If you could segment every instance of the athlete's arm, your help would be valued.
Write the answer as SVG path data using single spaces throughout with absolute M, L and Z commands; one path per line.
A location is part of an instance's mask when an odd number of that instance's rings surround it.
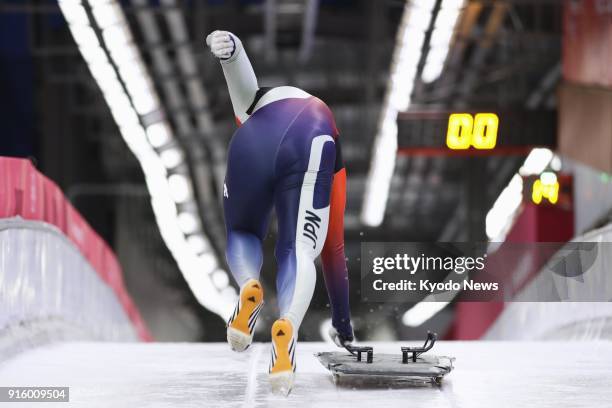
M 214 56 L 219 59 L 224 73 L 235 115 L 239 122 L 243 122 L 249 117 L 246 112 L 252 103 L 258 88 L 257 79 L 249 59 L 243 46 L 239 38 L 230 32 L 217 30 L 207 36 L 206 42 Z
M 330 210 L 327 237 L 321 255 L 324 278 L 331 306 L 333 330 L 329 334 L 339 347 L 353 340 L 353 331 L 350 319 L 349 294 L 349 282 L 344 247 L 344 214 L 346 202 L 346 171 L 342 162 L 339 140 L 336 140 L 336 171 L 333 180 L 330 198 Z

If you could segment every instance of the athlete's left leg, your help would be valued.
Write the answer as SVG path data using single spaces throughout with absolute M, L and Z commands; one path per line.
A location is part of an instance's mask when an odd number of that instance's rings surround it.
M 244 351 L 251 343 L 256 322 L 264 303 L 263 296 L 263 287 L 259 280 L 260 270 L 263 262 L 262 243 L 267 227 L 271 206 L 271 196 L 269 206 L 265 205 L 265 193 L 255 196 L 245 198 L 244 191 L 228 188 L 230 197 L 225 197 L 224 204 L 227 236 L 226 257 L 231 272 L 240 288 L 240 292 L 237 304 L 227 323 L 227 340 L 233 350 L 238 351 Z M 239 222 L 242 218 L 247 218 L 249 222 Z M 258 205 L 247 203 L 253 203 L 259 198 Z
M 233 350 L 243 352 L 251 343 L 258 316 L 263 306 L 263 288 L 259 280 L 260 271 L 263 259 L 262 242 L 266 234 L 273 203 L 273 182 L 272 177 L 273 169 L 270 164 L 270 143 L 263 145 L 266 134 L 251 123 L 239 129 L 234 136 L 228 154 L 228 162 L 223 194 L 224 212 L 227 236 L 226 257 L 230 270 L 240 288 L 240 295 L 236 306 L 228 321 L 227 340 Z M 259 142 L 258 146 L 253 142 Z
M 275 253 L 278 265 L 277 290 L 281 318 L 272 325 L 272 357 L 270 367 L 270 376 L 272 387 L 280 392 L 287 392 L 291 389 L 295 367 L 295 351 L 299 327 L 311 301 L 316 281 L 316 270 L 314 261 L 322 250 L 327 234 L 330 192 L 332 183 L 335 158 L 335 146 L 333 138 L 327 135 L 312 137 L 304 162 L 308 164 L 304 171 L 287 174 L 277 181 L 275 196 L 275 207 L 278 219 L 279 234 Z

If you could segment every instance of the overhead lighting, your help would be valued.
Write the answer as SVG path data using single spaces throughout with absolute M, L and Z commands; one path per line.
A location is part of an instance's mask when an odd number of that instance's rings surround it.
M 490 240 L 494 242 L 503 242 L 515 216 L 516 212 L 520 206 L 523 196 L 523 181 L 521 175 L 515 174 L 508 185 L 504 188 L 487 214 L 485 219 L 486 233 Z
M 155 94 L 148 90 L 139 90 L 137 91 L 131 91 L 132 100 L 135 108 L 138 113 L 142 115 L 145 115 L 155 110 L 159 107 Z
M 405 312 L 402 318 L 402 323 L 407 326 L 412 327 L 418 327 L 422 325 L 447 306 L 450 302 L 433 302 L 430 301 L 426 302 L 420 302 L 414 305 L 412 308 Z
M 443 5 L 443 7 L 452 8 L 461 8 L 464 6 L 465 0 L 444 0 Z
M 196 231 L 199 225 L 197 217 L 191 212 L 182 212 L 178 214 L 178 223 L 181 230 L 186 234 L 190 234 Z
M 122 78 L 125 80 L 126 84 L 130 82 L 135 81 L 141 82 L 145 80 L 146 76 L 147 68 L 141 63 L 125 60 L 119 66 L 119 70 Z M 142 87 L 146 85 L 142 85 L 138 87 Z
M 447 33 L 452 33 L 458 17 L 460 12 L 461 5 L 453 7 L 448 7 L 446 2 L 443 0 L 442 6 L 437 15 L 436 20 L 434 24 L 434 35 L 437 32 L 443 32 L 445 37 L 450 38 L 450 35 L 446 34 Z
M 209 251 L 198 255 L 198 258 L 202 266 L 201 272 L 204 273 L 211 274 L 216 271 L 218 271 L 217 267 L 218 267 L 217 259 L 213 253 Z
M 130 63 L 130 61 L 138 61 L 138 51 L 136 45 L 132 42 L 128 43 L 122 44 L 116 44 L 109 48 L 112 58 L 117 61 L 118 64 L 121 64 L 120 67 Z
M 435 4 L 436 3 L 430 0 L 409 0 L 407 5 L 411 6 L 411 11 L 416 12 L 414 13 L 423 12 L 427 12 L 431 13 Z M 422 14 L 421 17 L 426 17 L 424 18 L 430 17 L 426 14 Z
M 124 140 L 139 162 L 144 174 L 154 214 L 162 237 L 197 300 L 206 308 L 226 319 L 232 311 L 237 294 L 229 285 L 229 276 L 220 268 L 213 252 L 203 252 L 210 248 L 206 239 L 199 232 L 201 227 L 198 215 L 189 211 L 177 212 L 177 203 L 190 208 L 196 208 L 191 191 L 191 184 L 187 176 L 176 174 L 168 176 L 167 168 L 174 168 L 178 157 L 175 153 L 166 154 L 164 161 L 156 151 L 170 143 L 174 138 L 170 126 L 164 120 L 149 124 L 145 131 L 138 117 L 158 108 L 158 97 L 152 84 L 152 80 L 132 40 L 132 36 L 120 6 L 116 0 L 89 0 L 96 23 L 103 31 L 103 38 L 110 55 L 104 51 L 80 0 L 60 0 L 59 5 L 69 25 L 69 29 L 102 93 Z M 120 67 L 121 78 L 127 89 L 126 93 L 113 66 Z M 211 275 L 212 271 L 218 271 L 215 284 Z M 226 284 L 221 274 L 225 274 Z
M 550 149 L 546 148 L 535 148 L 531 150 L 524 163 L 519 170 L 519 174 L 523 176 L 538 175 L 545 170 L 552 160 L 554 156 L 554 154 Z
M 124 90 L 118 78 L 113 71 L 100 70 L 96 72 L 95 64 L 90 65 L 90 70 L 95 79 L 98 80 L 98 78 L 102 79 L 106 82 L 99 84 L 99 87 L 106 98 L 110 98 L 114 95 L 121 95 L 127 97 L 127 95 Z M 101 67 L 105 64 L 100 63 Z
M 117 47 L 121 47 L 128 43 L 132 41 L 131 34 L 128 27 L 122 22 L 121 24 L 117 24 L 103 28 L 102 34 L 104 41 L 107 45 L 110 50 Z
M 222 290 L 221 291 L 221 297 L 227 301 L 230 302 L 234 302 L 238 295 L 235 289 L 232 286 L 228 286 Z M 257 328 L 254 329 L 257 330 Z
M 540 179 L 543 184 L 547 185 L 551 185 L 557 183 L 557 175 L 553 172 L 544 172 L 540 175 Z
M 128 70 L 120 67 L 119 70 L 122 79 L 123 79 L 127 89 L 130 96 L 138 96 L 139 93 L 143 93 L 152 94 L 154 91 L 152 85 L 147 78 L 140 69 L 135 69 L 132 67 Z
M 110 106 L 112 115 L 117 123 L 120 127 L 125 126 L 129 126 L 138 123 L 138 116 L 128 103 L 127 105 L 121 104 L 114 105 Z
M 428 5 L 423 4 L 420 6 L 413 6 L 410 10 L 410 14 L 408 15 L 407 26 L 406 28 L 409 30 L 418 30 L 418 32 L 423 33 L 427 30 L 430 24 L 431 18 L 431 14 L 433 7 L 435 3 L 430 1 Z M 411 39 L 404 36 L 404 40 L 409 40 Z
M 522 202 L 523 196 L 523 177 L 542 174 L 556 157 L 552 150 L 545 148 L 534 148 L 530 152 L 518 172 L 513 177 L 508 185 L 504 188 L 492 207 L 487 214 L 486 219 L 486 232 L 491 242 L 503 242 L 513 223 Z M 545 179 L 550 176 L 544 175 Z
M 557 172 L 561 170 L 562 164 L 560 157 L 558 155 L 554 155 L 549 164 L 549 165 L 552 170 Z
M 540 175 L 551 163 L 555 156 L 551 149 L 545 148 L 534 148 L 530 152 L 519 170 L 513 177 L 508 185 L 504 188 L 487 214 L 485 219 L 486 227 L 486 234 L 491 242 L 504 242 L 508 233 L 512 226 L 520 208 L 522 202 L 524 185 L 522 177 Z
M 212 280 L 214 285 L 219 289 L 223 289 L 229 285 L 229 278 L 226 272 L 222 270 L 216 270 L 212 275 Z
M 171 138 L 170 132 L 170 128 L 166 122 L 161 121 L 149 125 L 146 129 L 147 136 L 150 143 L 154 148 L 159 148 L 165 145 L 170 142 Z
M 99 46 L 100 44 L 94 30 L 91 26 L 87 25 L 70 25 L 71 31 L 76 42 L 80 49 L 86 47 L 92 47 Z
M 102 36 L 113 60 L 119 68 L 120 74 L 138 114 L 145 115 L 159 108 L 159 101 L 153 88 L 152 81 L 133 41 L 130 29 L 122 15 L 119 6 L 112 1 L 95 6 L 93 14 L 99 26 L 103 28 Z
M 113 92 L 104 92 L 104 97 L 107 102 L 114 110 L 118 110 L 125 109 L 131 110 L 130 102 L 127 96 L 120 87 Z M 132 122 L 137 124 L 137 120 Z
M 83 57 L 88 64 L 94 64 L 108 61 L 106 54 L 99 44 L 92 44 L 84 47 L 79 45 L 79 49 Z
M 90 2 L 92 5 L 92 12 L 96 21 L 101 29 L 103 29 L 109 26 L 117 24 L 122 22 L 122 17 L 123 13 L 119 6 L 115 2 L 99 1 Z
M 191 235 L 187 237 L 187 242 L 188 244 L 191 248 L 194 253 L 199 254 L 200 254 L 209 248 L 208 242 L 202 235 L 196 234 L 198 235 Z
M 162 162 L 167 169 L 172 169 L 176 167 L 183 162 L 183 154 L 181 149 L 174 147 L 163 150 L 160 155 Z M 187 178 L 185 181 L 188 184 Z
M 68 0 L 60 0 L 58 4 L 66 20 L 69 24 L 73 26 L 84 25 L 89 25 L 89 19 L 85 10 L 80 1 L 76 0 L 72 1 Z
M 426 61 L 421 76 L 422 82 L 430 83 L 437 79 L 441 74 L 445 64 L 453 33 L 461 12 L 463 5 L 463 1 L 451 0 L 443 0 L 441 7 L 437 14 L 432 33 L 430 39 L 429 50 L 426 57 Z
M 173 200 L 177 203 L 184 203 L 192 198 L 192 194 L 190 185 L 188 179 L 184 175 L 180 174 L 172 174 L 168 179 L 170 190 Z
M 362 222 L 369 226 L 379 226 L 383 220 L 397 154 L 397 113 L 408 109 L 411 102 L 411 96 L 425 36 L 425 32 L 431 21 L 434 2 L 429 0 L 413 0 L 406 3 L 396 38 L 389 79 L 378 125 L 378 130 L 375 138 L 373 155 L 367 179 L 361 217 Z
M 92 75 L 97 82 L 103 84 L 102 86 L 106 88 L 100 88 L 105 92 L 107 86 L 113 86 L 114 89 L 120 89 L 121 93 L 123 90 L 119 82 L 115 71 L 110 63 L 106 60 L 99 60 L 94 63 L 90 63 L 89 66 Z
M 381 131 L 375 145 L 373 156 L 382 158 L 387 156 L 388 160 L 373 161 L 366 183 L 366 199 L 362 213 L 362 220 L 366 225 L 373 226 L 377 226 L 381 224 L 383 220 L 390 186 L 395 164 L 395 157 L 397 153 L 397 125 L 394 118 L 387 118 L 381 126 Z

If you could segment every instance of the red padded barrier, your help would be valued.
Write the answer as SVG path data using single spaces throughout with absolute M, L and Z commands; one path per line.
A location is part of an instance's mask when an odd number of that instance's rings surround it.
M 0 218 L 6 218 L 18 216 L 25 219 L 41 221 L 55 225 L 73 242 L 106 284 L 112 288 L 139 336 L 143 341 L 151 341 L 152 338 L 140 314 L 126 290 L 123 280 L 122 269 L 115 255 L 106 243 L 91 227 L 81 215 L 67 200 L 64 195 L 56 184 L 37 171 L 29 160 L 16 158 L 0 157 Z
M 23 193 L 21 211 L 22 218 L 33 220 L 39 220 L 44 219 L 44 178 L 34 167 L 28 160 L 26 166 L 24 166 Z
M 18 163 L 17 159 L 10 159 L 6 159 L 0 160 L 0 217 L 9 217 L 14 216 L 17 212 L 17 197 L 15 185 L 18 182 L 17 177 L 11 176 L 16 173 L 21 173 L 19 170 L 15 171 L 14 166 Z
M 66 218 L 66 202 L 63 194 L 59 187 L 51 180 L 44 178 L 44 222 L 55 225 L 66 234 L 67 233 Z
M 80 214 L 69 202 L 65 204 L 66 214 L 67 235 L 77 246 L 84 253 L 84 249 L 87 244 L 87 240 L 91 237 L 87 230 L 88 226 L 86 222 Z
M 110 286 L 115 287 L 122 287 L 122 272 L 121 267 L 114 254 L 110 248 L 106 247 L 103 251 L 103 262 L 105 273 L 103 278 Z

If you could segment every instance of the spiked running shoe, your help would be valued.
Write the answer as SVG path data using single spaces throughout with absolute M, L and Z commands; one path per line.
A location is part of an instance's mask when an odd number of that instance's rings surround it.
M 227 324 L 227 340 L 232 350 L 240 352 L 246 350 L 251 344 L 253 336 L 253 330 L 257 321 L 258 316 L 264 304 L 263 297 L 263 288 L 258 280 L 250 279 L 241 289 L 239 299 L 235 309 Z
M 274 394 L 288 395 L 292 388 L 294 380 L 296 365 L 295 360 L 296 336 L 295 336 L 292 323 L 287 319 L 282 318 L 275 321 L 271 328 L 272 342 L 271 361 L 269 369 L 269 378 L 272 391 Z

